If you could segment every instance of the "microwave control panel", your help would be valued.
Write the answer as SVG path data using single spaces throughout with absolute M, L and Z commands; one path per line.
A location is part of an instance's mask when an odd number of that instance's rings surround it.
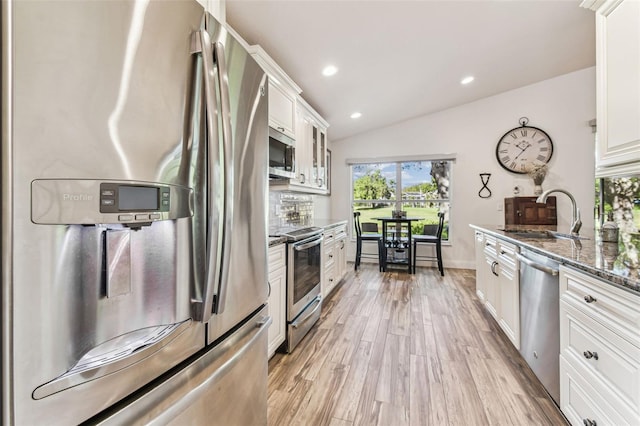
M 130 181 L 114 181 L 59 179 L 35 179 L 31 185 L 31 221 L 37 224 L 77 224 L 87 225 L 104 224 L 121 224 L 134 227 L 156 221 L 180 219 L 193 216 L 193 189 L 184 186 L 152 182 Z

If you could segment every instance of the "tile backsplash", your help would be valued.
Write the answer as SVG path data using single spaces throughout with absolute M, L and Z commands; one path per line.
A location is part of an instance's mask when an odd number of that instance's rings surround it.
M 270 191 L 269 196 L 269 227 L 278 227 L 290 225 L 311 225 L 313 222 L 313 195 L 293 193 L 281 191 Z

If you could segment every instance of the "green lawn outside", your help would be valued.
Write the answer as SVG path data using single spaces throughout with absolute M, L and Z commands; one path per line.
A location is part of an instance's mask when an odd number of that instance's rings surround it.
M 412 233 L 417 234 L 421 234 L 425 224 L 438 224 L 438 218 L 437 214 L 439 210 L 438 207 L 423 208 L 417 207 L 404 207 L 408 217 L 419 217 L 424 219 L 416 222 L 412 222 Z M 386 206 L 388 207 L 373 208 L 365 207 L 355 208 L 355 211 L 359 211 L 361 213 L 360 222 L 377 222 L 380 230 L 382 229 L 382 223 L 373 219 L 377 217 L 391 217 L 395 206 Z M 446 239 L 448 225 L 445 221 L 445 230 L 443 233 L 443 239 Z

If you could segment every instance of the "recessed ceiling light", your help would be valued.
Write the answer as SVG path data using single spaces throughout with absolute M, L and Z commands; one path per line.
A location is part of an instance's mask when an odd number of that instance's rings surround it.
M 361 117 L 363 115 L 359 112 L 355 112 L 349 116 L 353 119 L 356 119 Z
M 338 70 L 338 68 L 332 65 L 328 65 L 330 66 L 327 66 L 323 69 L 322 74 L 325 76 L 332 76 L 336 74 Z
M 474 77 L 472 76 L 468 76 L 464 78 L 463 78 L 460 83 L 464 85 L 471 83 L 473 80 L 474 82 Z

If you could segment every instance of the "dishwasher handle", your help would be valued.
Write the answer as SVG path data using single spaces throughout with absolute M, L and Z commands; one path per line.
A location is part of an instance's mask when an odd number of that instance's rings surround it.
M 548 266 L 537 263 L 526 257 L 518 253 L 515 253 L 517 259 L 525 264 L 550 275 L 555 276 L 559 274 L 559 270 Z

